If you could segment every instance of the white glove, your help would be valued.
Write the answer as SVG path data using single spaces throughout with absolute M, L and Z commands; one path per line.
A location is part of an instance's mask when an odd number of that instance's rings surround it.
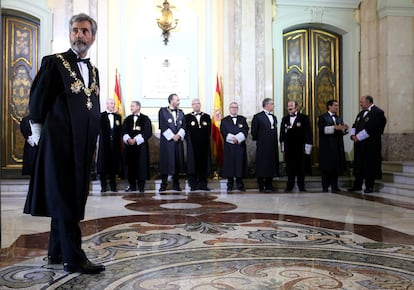
M 34 123 L 31 121 L 29 121 L 32 133 L 31 137 L 33 137 L 33 141 L 35 145 L 38 145 L 42 129 L 42 124 L 38 123 Z
M 34 147 L 36 145 L 35 142 L 35 141 L 32 135 L 30 135 L 27 140 L 27 142 L 30 146 Z

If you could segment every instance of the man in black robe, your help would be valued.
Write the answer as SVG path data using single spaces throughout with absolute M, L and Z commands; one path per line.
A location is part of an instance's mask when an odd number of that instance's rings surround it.
M 179 183 L 179 177 L 180 173 L 184 173 L 184 147 L 183 143 L 186 133 L 185 129 L 186 127 L 186 120 L 183 111 L 179 108 L 180 100 L 177 94 L 171 94 L 168 98 L 169 106 L 160 108 L 158 116 L 159 116 L 160 142 L 160 163 L 161 185 L 159 191 L 162 192 L 167 190 L 167 186 L 168 176 L 171 175 L 173 180 L 173 188 L 176 192 L 182 190 Z
M 335 193 L 341 191 L 338 185 L 338 176 L 342 174 L 346 168 L 345 154 L 343 136 L 348 133 L 348 125 L 344 124 L 343 119 L 338 114 L 339 106 L 337 100 L 329 100 L 327 103 L 327 112 L 318 117 L 319 139 L 319 166 L 322 177 L 322 186 L 323 192 L 328 192 L 328 188 L 331 187 L 331 192 Z
M 99 142 L 97 162 L 97 172 L 100 176 L 101 188 L 101 192 L 107 192 L 107 180 L 109 177 L 109 183 L 111 191 L 115 192 L 117 191 L 116 176 L 120 174 L 121 164 L 121 143 L 122 121 L 121 116 L 115 112 L 115 101 L 112 97 L 106 100 L 107 110 L 101 113 L 101 128 L 99 138 Z
M 254 115 L 252 120 L 251 131 L 253 141 L 256 141 L 256 175 L 260 193 L 261 192 L 273 192 L 274 190 L 272 183 L 273 177 L 278 175 L 279 162 L 277 124 L 277 118 L 273 115 L 274 103 L 271 98 L 265 98 L 262 103 L 263 111 Z
M 210 147 L 211 125 L 211 119 L 210 115 L 203 112 L 201 112 L 201 107 L 200 100 L 197 98 L 192 101 L 193 112 L 186 115 L 186 122 L 187 126 L 186 130 L 187 152 L 187 175 L 191 191 L 198 190 L 211 191 L 207 186 L 207 178 L 211 169 L 211 151 Z
M 149 169 L 149 154 L 148 141 L 152 136 L 152 125 L 149 117 L 140 112 L 141 104 L 139 101 L 132 101 L 130 106 L 132 114 L 127 117 L 124 121 L 123 128 L 123 140 L 125 144 L 125 151 L 129 186 L 126 191 L 136 191 L 138 183 L 138 189 L 140 193 L 143 193 L 145 189 L 145 181 L 150 178 Z
M 224 140 L 223 161 L 222 176 L 228 180 L 227 185 L 227 191 L 233 191 L 234 179 L 236 179 L 236 186 L 238 190 L 245 191 L 245 184 L 244 186 L 243 178 L 247 176 L 248 163 L 247 162 L 246 139 L 248 135 L 249 128 L 245 117 L 238 114 L 238 104 L 235 102 L 231 102 L 229 108 L 230 114 L 221 120 L 220 131 Z
M 90 46 L 94 43 L 97 27 L 95 20 L 85 14 L 78 14 L 71 18 L 69 24 L 69 36 L 71 47 L 67 52 L 47 56 L 43 58 L 40 69 L 33 82 L 30 93 L 30 117 L 32 134 L 38 147 L 24 212 L 36 216 L 44 216 L 51 217 L 51 229 L 49 242 L 48 259 L 49 264 L 64 263 L 64 271 L 93 274 L 100 273 L 106 269 L 103 265 L 95 264 L 90 261 L 81 247 L 81 233 L 79 222 L 84 219 L 85 207 L 89 189 L 91 166 L 100 125 L 99 82 L 98 70 L 86 58 Z
M 305 155 L 310 155 L 312 147 L 312 134 L 310 121 L 308 116 L 299 112 L 297 104 L 295 101 L 288 101 L 288 110 L 289 114 L 283 117 L 282 120 L 280 130 L 280 137 L 281 149 L 284 154 L 286 166 L 286 170 L 288 179 L 285 191 L 292 191 L 295 183 L 295 178 L 297 178 L 297 184 L 299 191 L 305 192 L 305 175 L 306 171 L 305 162 L 306 160 Z
M 374 180 L 382 178 L 382 161 L 381 154 L 382 146 L 381 139 L 386 123 L 386 118 L 383 110 L 374 105 L 373 97 L 369 96 L 362 96 L 360 99 L 361 112 L 358 114 L 350 132 L 351 139 L 354 143 L 354 167 L 353 174 L 355 178 L 353 186 L 349 191 L 358 191 L 362 190 L 362 186 L 365 180 L 365 193 L 372 193 L 374 189 Z

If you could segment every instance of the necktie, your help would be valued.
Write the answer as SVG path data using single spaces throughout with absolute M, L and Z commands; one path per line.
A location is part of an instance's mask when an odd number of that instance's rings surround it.
M 77 58 L 76 62 L 77 60 L 77 62 L 90 63 L 90 58 L 86 58 L 82 59 L 81 58 Z

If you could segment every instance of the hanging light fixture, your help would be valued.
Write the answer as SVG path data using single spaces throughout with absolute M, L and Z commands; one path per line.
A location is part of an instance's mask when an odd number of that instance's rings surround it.
M 164 44 L 167 45 L 169 40 L 170 35 L 170 31 L 176 28 L 178 23 L 178 19 L 174 19 L 173 14 L 171 10 L 175 8 L 175 6 L 170 6 L 169 1 L 165 0 L 161 6 L 158 5 L 157 8 L 160 8 L 161 14 L 161 18 L 157 18 L 157 23 L 159 27 L 162 31 L 162 35 Z

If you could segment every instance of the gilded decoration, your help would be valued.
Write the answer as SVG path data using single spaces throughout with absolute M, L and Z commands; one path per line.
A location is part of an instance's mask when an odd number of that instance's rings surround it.
M 2 80 L 4 87 L 2 94 L 4 105 L 1 117 L 4 122 L 4 138 L 1 145 L 2 153 L 4 157 L 2 165 L 3 167 L 3 173 L 11 174 L 10 177 L 16 174 L 21 175 L 20 171 L 13 172 L 14 169 L 20 169 L 23 156 L 23 147 L 25 141 L 20 131 L 20 122 L 23 117 L 29 114 L 29 102 L 30 88 L 38 68 L 38 52 L 39 20 L 27 15 L 14 14 L 10 11 L 2 16 L 3 24 L 3 69 Z
M 12 109 L 12 112 L 10 112 L 15 118 L 19 120 L 25 116 L 29 114 L 29 106 L 28 108 L 30 90 L 32 79 L 31 81 L 30 74 L 24 66 L 18 66 L 14 72 L 11 81 L 11 88 L 10 105 Z

